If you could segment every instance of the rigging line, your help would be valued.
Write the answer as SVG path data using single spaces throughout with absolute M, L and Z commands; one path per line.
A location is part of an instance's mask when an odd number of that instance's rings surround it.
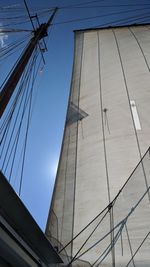
M 70 7 L 69 6 L 67 7 L 59 7 L 60 11 L 62 9 L 75 9 L 73 8 L 78 9 L 84 9 L 91 8 L 89 9 L 94 8 L 111 8 L 115 7 L 114 8 L 126 7 L 130 7 L 145 6 L 150 6 L 150 4 L 145 5 L 143 4 L 139 5 L 141 4 L 137 4 L 135 5 L 130 4 L 128 5 L 101 5 L 95 6 L 97 5 L 93 6 L 77 6 L 79 5 Z
M 22 120 L 19 125 L 19 127 L 13 142 L 9 155 L 6 165 L 4 172 L 5 173 L 8 167 L 9 163 L 10 160 L 12 155 L 14 149 L 14 155 L 13 157 L 11 166 L 13 166 L 15 158 L 17 147 L 19 139 L 21 128 L 22 124 Z M 10 180 L 11 178 L 11 172 L 10 170 L 9 179 Z M 5 163 L 5 159 L 4 157 L 3 166 Z M 4 168 L 2 165 L 2 169 Z M 7 154 L 6 155 L 7 157 Z M 11 168 L 12 170 L 12 167 Z
M 0 144 L 2 144 L 5 134 L 5 133 L 7 130 L 8 126 L 9 126 L 13 111 L 13 106 L 12 104 L 12 108 L 8 114 L 4 122 L 3 127 L 1 131 L 2 138 L 1 139 Z
M 3 57 L 7 55 L 7 56 L 12 55 L 18 50 L 15 49 L 20 47 L 21 49 L 23 44 L 24 46 L 25 42 L 26 42 L 30 39 L 28 38 L 32 36 L 30 35 L 25 35 L 25 37 L 21 40 L 23 41 L 20 41 L 14 42 L 10 44 L 1 51 L 2 52 L 0 56 L 1 56 L 2 60 L 3 58 Z
M 9 48 L 9 50 L 5 52 L 1 55 L 1 59 L 0 60 L 1 62 L 5 60 L 9 57 L 17 52 L 22 48 L 24 47 L 24 43 L 27 42 L 27 39 L 23 41 L 24 42 L 19 43 L 16 45 L 15 45 L 11 48 Z
M 32 30 L 24 29 L 6 29 L 2 28 L 4 29 L 0 29 L 0 34 L 3 33 L 14 33 L 27 32 L 32 32 Z
M 94 16 L 83 18 L 75 19 L 66 21 L 62 21 L 52 24 L 55 25 L 64 24 L 68 23 L 81 21 L 95 19 L 95 18 L 99 18 L 115 15 L 117 15 L 129 13 L 137 11 L 141 11 L 146 10 L 149 8 L 145 8 L 141 9 L 137 9 L 131 10 L 132 9 L 118 12 L 114 12 L 101 15 Z M 143 13 L 142 15 L 144 15 Z
M 42 9 L 37 10 L 35 9 L 36 10 L 30 12 L 34 13 L 33 12 L 35 13 L 31 15 L 32 20 L 33 19 L 37 19 L 37 17 L 41 17 L 39 18 L 44 17 L 48 15 L 49 15 L 50 12 L 54 11 L 56 7 L 50 7 L 52 8 L 44 9 L 42 10 L 44 11 L 38 11 Z M 60 9 L 58 6 L 58 11 Z M 36 12 L 36 16 L 35 14 Z
M 130 16 L 126 18 L 123 19 L 110 21 L 105 23 L 94 26 L 95 27 L 99 27 L 110 26 L 110 24 L 118 23 L 119 22 L 123 22 L 127 23 L 133 21 L 135 25 L 135 21 L 140 20 L 147 17 L 148 18 L 150 18 L 149 11 L 148 13 L 144 13 L 143 16 L 136 16 L 138 15 L 134 16 Z M 144 16 L 147 15 L 149 16 Z M 111 26 L 112 28 L 112 25 Z
M 5 55 L 9 56 L 9 54 L 12 55 L 15 51 L 16 53 L 15 49 L 22 45 L 25 41 L 25 40 L 21 42 L 17 42 L 16 45 L 14 42 L 12 45 L 8 45 L 8 47 L 2 50 L 1 51 L 1 62 L 3 59 L 3 57 L 7 56 Z M 13 53 L 12 52 L 13 50 Z
M 1 159 L 3 154 L 6 142 L 9 131 L 10 126 L 10 122 L 7 127 L 6 126 L 5 131 L 1 139 L 0 146 L 2 145 L 2 147 L 0 155 L 0 159 Z
M 16 169 L 16 173 L 15 171 L 13 182 L 11 182 L 11 185 L 13 183 L 14 187 L 15 187 L 17 179 L 17 175 L 18 177 L 20 167 L 21 161 L 23 154 L 23 146 L 22 146 L 19 158 L 18 163 Z
M 27 89 L 26 91 L 26 96 L 24 101 L 24 105 L 21 118 L 21 121 L 18 128 L 18 131 L 17 131 L 15 139 L 10 152 L 9 157 L 7 161 L 6 168 L 5 166 L 5 171 L 3 172 L 6 172 L 9 162 L 10 159 L 14 148 L 16 142 L 18 145 L 19 135 L 20 137 L 20 132 L 21 128 L 24 115 L 26 106 L 28 91 Z M 29 71 L 28 75 L 26 71 L 26 79 L 23 85 L 22 85 L 24 89 L 22 90 L 25 90 L 25 86 L 27 85 L 28 79 L 30 73 Z M 4 168 L 5 160 L 5 158 L 4 159 L 4 163 L 3 161 L 2 169 Z M 8 153 L 7 151 L 6 149 L 6 154 L 7 152 Z M 5 153 L 5 157 L 6 157 L 6 155 Z M 14 156 L 13 159 L 15 158 Z
M 115 229 L 112 229 L 108 232 L 101 238 L 97 241 L 91 246 L 81 254 L 79 255 L 77 259 L 78 259 L 84 255 L 96 246 L 101 242 L 107 237 L 110 236 L 110 235 L 112 232 L 113 231 L 119 227 L 119 225 L 121 230 L 124 224 L 125 219 L 126 221 L 126 218 L 124 219 L 117 224 L 114 228 Z M 117 234 L 119 231 L 118 229 L 118 231 Z M 111 245 L 111 242 L 110 243 Z
M 14 13 L 15 15 L 19 13 L 20 16 L 20 13 L 24 14 L 25 13 L 23 9 L 12 9 L 14 8 L 10 9 L 11 10 L 5 9 L 0 7 L 0 13 L 2 13 L 3 15 L 3 13 L 7 14 L 12 13 L 10 14 Z
M 23 75 L 21 81 L 16 97 L 15 95 L 15 97 L 14 101 L 13 101 L 11 106 L 7 114 L 6 115 L 6 116 L 0 130 L 0 131 L 2 135 L 3 130 L 5 130 L 7 128 L 9 121 L 10 120 L 12 116 L 16 105 L 19 99 L 21 92 L 21 88 L 23 84 Z
M 117 225 L 115 225 L 113 229 L 112 229 L 104 235 L 101 239 L 96 242 L 78 257 L 79 258 L 85 254 L 96 246 L 108 236 L 111 234 L 109 233 L 111 233 L 120 226 L 120 229 L 124 229 L 123 228 L 126 223 L 128 219 L 134 212 L 138 206 L 142 201 L 146 195 L 149 191 L 150 189 L 150 185 L 149 187 L 140 198 L 137 202 L 131 209 L 129 213 L 127 214 L 125 218 L 120 221 Z
M 37 88 L 36 92 L 37 90 L 36 95 L 34 99 L 32 107 L 31 116 L 32 117 L 34 110 L 34 108 L 37 97 L 39 87 L 40 81 L 39 82 L 37 86 L 35 87 Z M 35 80 L 40 70 L 42 59 L 43 58 L 41 58 L 37 67 L 35 78 Z
M 21 158 L 23 155 L 23 147 L 22 147 L 20 155 L 19 163 L 17 169 L 17 174 L 14 176 L 17 177 L 20 163 L 21 162 Z M 35 77 L 34 76 L 34 80 L 35 80 L 38 72 L 39 66 L 38 66 Z M 32 114 L 31 113 L 30 120 L 31 121 Z M 14 184 L 16 180 L 15 178 L 14 182 Z M 40 60 L 40 62 L 41 62 L 41 61 Z M 39 63 L 39 65 L 40 65 L 40 64 Z M 32 111 L 33 113 L 33 110 Z
M 119 238 L 121 233 L 122 232 L 124 227 L 124 222 L 116 234 L 114 238 L 113 242 L 110 243 L 102 253 L 96 260 L 93 264 L 92 267 L 101 259 L 101 261 L 95 266 L 97 267 L 102 263 L 109 254 L 113 248 L 114 244 L 115 245 Z
M 99 81 L 99 92 L 100 102 L 101 120 L 102 131 L 103 145 L 104 158 L 105 166 L 105 170 L 107 186 L 107 191 L 109 204 L 110 206 L 111 201 L 110 186 L 109 175 L 108 164 L 107 153 L 105 131 L 104 123 L 103 106 L 103 99 L 102 88 L 101 71 L 101 64 L 100 59 L 101 55 L 100 50 L 100 36 L 97 30 L 98 49 L 98 63 Z M 115 259 L 114 250 L 112 250 L 112 261 L 113 267 L 115 267 Z M 110 230 L 113 229 L 112 224 L 111 208 L 109 212 L 110 220 Z M 113 232 L 111 232 L 110 238 L 112 243 L 113 237 Z
M 88 237 L 84 242 L 77 252 L 69 263 L 70 264 L 66 266 L 69 267 L 72 263 L 78 259 L 79 259 L 80 255 L 78 258 L 77 256 L 86 244 L 93 234 L 104 219 L 108 213 L 109 211 L 108 209 L 106 212 L 98 223 L 92 231 Z
M 41 81 L 41 79 L 36 87 L 37 89 L 36 90 L 36 94 L 34 98 L 33 105 L 32 106 L 31 117 L 32 119 L 33 114 L 36 101 L 38 93 L 39 87 Z M 42 57 L 37 68 L 37 72 L 36 77 L 38 73 L 39 72 L 42 60 Z
M 130 251 L 132 260 L 133 266 L 136 267 L 135 264 L 133 256 L 133 252 L 131 242 L 129 235 L 128 229 L 126 224 L 125 223 L 125 228 L 128 241 Z
M 17 45 L 20 44 L 22 44 L 27 38 L 31 36 L 32 35 L 29 34 L 25 35 L 22 37 L 16 40 L 15 41 L 8 44 L 6 44 L 8 45 L 2 48 L 1 49 L 2 53 L 4 51 L 6 51 L 10 48 L 12 48 Z
M 101 264 L 106 258 L 112 250 L 115 245 L 117 242 L 123 229 L 124 225 L 122 225 L 121 229 L 117 232 L 114 238 L 113 243 L 111 242 L 110 244 L 102 254 L 99 258 L 98 261 L 103 255 L 103 257 L 99 263 L 98 263 L 96 267 L 98 267 L 100 264 L 101 266 Z
M 12 14 L 13 12 L 16 16 L 22 14 L 23 14 L 24 16 L 25 12 L 24 8 L 17 8 L 19 9 L 13 8 L 9 9 L 1 7 L 0 8 L 0 13 L 3 13 L 1 14 L 6 13 L 4 14 L 11 13 Z
M 103 211 L 104 213 L 108 208 L 108 206 L 106 207 L 95 217 L 94 218 L 94 219 L 89 222 L 78 234 L 74 236 L 72 240 L 67 243 L 58 253 L 60 253 L 73 241 L 83 232 L 98 218 L 102 213 L 103 215 Z
M 71 7 L 82 6 L 87 4 L 91 4 L 99 2 L 103 2 L 106 3 L 106 1 L 102 0 L 95 0 L 93 1 L 89 1 L 82 3 L 77 3 L 72 5 L 60 6 L 60 8 L 66 8 Z M 119 6 L 141 6 L 146 5 L 144 6 L 150 5 L 149 3 L 144 3 L 140 4 L 136 3 L 137 4 L 131 4 L 123 5 L 125 4 L 121 5 L 122 4 L 116 5 L 111 5 L 116 7 Z
M 132 172 L 131 174 L 124 184 L 118 192 L 111 203 L 110 202 L 111 206 L 114 205 L 115 202 L 118 198 L 121 193 L 128 183 L 132 177 L 132 176 L 141 163 L 141 162 L 149 151 L 150 154 L 150 147 L 149 147 L 143 156 L 141 161 L 140 161 Z M 109 208 L 109 205 L 107 205 L 98 215 L 93 218 L 94 219 L 90 221 L 77 235 L 62 248 L 58 253 L 62 253 L 60 252 L 62 251 L 74 240 L 83 232 L 96 220 L 99 216 Z M 146 191 L 145 195 L 147 193 Z
M 16 96 L 13 103 L 12 104 L 12 105 L 9 112 L 8 113 L 6 119 L 8 120 L 5 120 L 5 123 L 3 127 L 5 127 L 5 129 L 7 128 L 12 118 L 12 116 L 18 101 L 21 95 L 23 87 L 23 82 L 24 76 L 23 74 L 20 86 Z M 19 109 L 20 111 L 20 108 Z
M 9 182 L 10 182 L 12 174 L 14 164 L 15 160 L 18 147 L 19 140 L 21 129 L 21 127 L 19 132 L 18 130 L 18 135 L 16 139 L 16 142 L 14 152 L 13 158 L 10 171 L 9 178 Z M 28 85 L 29 87 L 30 80 L 28 81 Z M 27 105 L 26 106 L 27 108 Z
M 28 43 L 26 46 L 17 60 L 12 68 L 8 74 L 0 87 L 1 90 L 2 88 L 6 82 L 8 78 L 14 70 L 19 61 L 24 53 L 28 46 Z
M 147 190 L 148 188 L 148 184 L 146 175 L 144 165 L 142 160 L 141 162 L 142 158 L 142 154 L 140 146 L 140 144 L 137 132 L 135 125 L 132 111 L 130 101 L 130 96 L 127 82 L 124 68 L 122 59 L 121 52 L 119 46 L 119 45 L 115 31 L 112 28 L 112 33 L 113 33 L 117 48 L 120 62 L 121 67 L 124 81 L 125 86 L 126 90 L 127 97 L 130 111 L 131 116 L 134 130 L 137 144 L 139 155 L 142 167 L 145 183 Z M 150 203 L 150 194 L 148 191 L 148 197 Z
M 14 104 L 12 106 L 12 110 L 11 110 L 7 120 L 5 124 L 6 124 L 5 127 L 3 135 L 1 141 L 1 145 L 5 136 L 5 141 L 3 145 L 4 148 L 6 141 L 8 133 L 7 129 L 10 128 L 11 120 L 15 109 L 17 105 L 17 103 L 19 99 L 19 96 L 20 98 L 22 91 L 22 87 L 18 92 L 18 93 L 15 99 L 16 100 Z M 2 148 L 2 152 L 1 155 L 2 157 L 3 150 Z M 18 111 L 19 113 L 20 108 Z
M 140 164 L 142 162 L 140 161 L 135 168 L 127 180 L 119 191 L 118 193 L 113 200 L 111 204 L 112 205 L 114 205 L 115 201 L 116 201 L 120 194 L 127 184 L 131 178 L 133 174 Z M 106 208 L 101 211 L 101 213 L 96 216 L 93 220 L 89 222 L 89 224 L 84 227 L 74 238 L 73 240 L 77 238 L 84 230 L 88 228 L 88 226 L 94 222 L 108 207 L 109 209 L 109 204 Z M 136 206 L 135 205 L 135 209 L 137 205 L 138 207 L 138 205 L 142 200 L 145 196 L 149 190 L 150 188 L 148 188 L 148 189 L 140 199 Z M 71 242 L 67 242 L 69 243 L 65 245 L 66 246 L 62 248 L 59 252 L 59 253 L 67 247 L 72 241 L 69 241 Z M 150 147 L 149 147 L 143 156 L 143 160 L 144 158 L 149 151 L 150 149 Z M 132 209 L 129 214 L 128 216 L 132 213 L 134 209 Z
M 9 5 L 8 3 L 8 5 L 0 7 L 0 8 L 5 10 L 9 10 L 14 9 L 12 10 L 18 9 L 22 9 L 20 4 L 11 4 Z M 3 0 L 1 0 L 1 1 L 2 1 Z
M 24 72 L 24 75 L 22 77 L 22 82 L 20 86 L 20 90 L 24 90 L 25 92 L 25 88 L 27 84 L 29 75 L 30 75 L 30 65 L 28 66 L 29 72 L 26 68 L 26 72 Z M 24 109 L 25 107 L 25 103 L 26 99 L 24 102 Z M 10 157 L 12 153 L 12 152 L 11 150 Z M 24 95 L 25 94 L 23 94 L 22 99 Z M 13 146 L 14 146 L 13 144 L 12 148 L 13 150 Z M 20 108 L 19 111 L 20 113 Z
M 30 122 L 31 110 L 32 100 L 34 85 L 34 78 L 35 66 L 37 57 L 36 53 L 38 52 L 35 50 L 35 54 L 34 56 L 32 65 L 33 69 L 33 73 L 32 82 L 30 95 L 29 104 L 29 109 L 28 113 L 27 124 L 25 136 L 25 141 L 23 153 L 23 159 L 21 172 L 21 176 L 19 188 L 19 197 L 21 194 L 22 188 L 23 176 L 25 161 L 26 151 L 27 145 L 28 135 Z
M 28 17 L 23 15 L 22 16 L 12 17 L 14 16 L 8 17 L 1 17 L 0 20 L 2 21 L 3 20 L 7 20 L 20 19 L 26 19 Z M 0 28 L 1 27 L 4 25 L 1 26 L 0 24 Z
M 2 62 L 3 62 L 10 57 L 15 54 L 15 53 L 20 51 L 20 48 L 21 50 L 24 46 L 23 42 L 22 44 L 20 44 L 13 48 L 13 52 L 11 52 L 11 49 L 3 55 L 2 54 L 2 58 L 0 60 L 1 63 L 0 63 L 2 66 Z M 24 44 L 26 41 L 28 40 L 24 41 Z
M 14 106 L 16 102 L 16 99 L 19 97 L 20 91 L 21 90 L 19 89 L 17 95 L 16 96 L 13 102 L 12 103 L 12 104 L 8 112 L 7 113 L 2 125 L 0 129 L 1 134 L 3 130 L 6 126 L 7 124 L 7 122 L 9 119 L 9 117 L 13 110 Z M 21 81 L 20 86 L 19 88 L 22 88 L 21 87 L 23 83 L 23 78 L 21 78 L 22 83 Z M 8 77 L 13 69 L 12 67 L 12 69 L 8 75 L 7 76 L 5 80 L 9 79 L 8 78 Z M 5 82 L 4 80 L 3 85 Z
M 26 0 L 23 0 L 24 2 L 25 7 L 29 18 L 33 28 L 35 31 L 35 28 L 34 24 L 32 20 L 32 18 L 30 14 L 30 12 L 28 6 L 26 2 Z
M 136 255 L 137 253 L 140 249 L 150 234 L 150 232 L 148 232 L 148 233 L 143 240 L 140 245 L 135 252 L 130 260 L 125 267 L 128 267 L 131 262 Z
M 29 103 L 31 92 L 28 94 L 30 86 L 31 75 L 33 63 L 31 61 L 31 68 L 30 68 L 28 77 L 26 83 L 24 87 L 26 87 L 27 85 L 28 89 L 26 94 L 26 98 L 25 101 L 27 102 L 24 102 L 24 109 L 22 113 L 22 116 L 18 131 L 16 135 L 15 142 L 14 141 L 15 147 L 14 154 L 12 163 L 11 168 L 11 169 L 9 177 L 9 182 L 10 182 L 12 174 L 12 172 L 15 160 L 17 150 L 20 136 L 22 124 L 23 124 L 23 117 L 24 119 L 25 112 L 27 108 L 28 103 Z M 16 141 L 16 145 L 15 143 Z
M 28 19 L 25 20 L 20 22 L 14 22 L 13 25 L 14 26 L 23 24 L 28 23 L 31 21 Z M 4 27 L 12 26 L 12 21 L 11 23 L 3 24 L 3 28 Z

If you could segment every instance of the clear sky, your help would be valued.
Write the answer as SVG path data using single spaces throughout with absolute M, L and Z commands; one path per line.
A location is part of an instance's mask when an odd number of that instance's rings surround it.
M 97 27 L 104 24 L 113 25 L 124 24 L 125 21 L 120 21 L 127 18 L 126 23 L 149 22 L 150 0 L 101 0 L 97 1 L 79 0 L 27 0 L 30 11 L 38 7 L 42 9 L 56 6 L 60 7 L 76 5 L 76 7 L 60 9 L 57 14 L 53 26 L 50 31 L 48 45 L 48 51 L 44 55 L 46 64 L 42 70 L 38 75 L 38 92 L 34 106 L 34 111 L 32 117 L 32 123 L 30 127 L 27 148 L 21 197 L 27 207 L 41 228 L 44 229 L 46 222 L 56 173 L 63 133 L 68 98 L 70 87 L 73 59 L 74 34 L 73 30 L 77 29 Z M 0 6 L 8 4 L 17 4 L 23 6 L 23 0 L 4 0 L 0 2 Z M 70 23 L 58 24 L 61 22 L 79 19 Z M 84 20 L 79 20 L 88 17 L 95 17 L 94 19 Z M 12 184 L 16 190 L 14 180 L 12 180 Z M 137 17 L 142 17 L 142 19 L 137 20 Z

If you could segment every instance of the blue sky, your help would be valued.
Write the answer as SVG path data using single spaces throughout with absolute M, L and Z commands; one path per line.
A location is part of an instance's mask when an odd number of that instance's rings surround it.
M 30 127 L 28 141 L 25 164 L 21 197 L 27 207 L 41 228 L 45 228 L 55 177 L 59 156 L 67 107 L 68 98 L 70 87 L 73 59 L 74 34 L 72 30 L 84 28 L 95 27 L 107 23 L 111 25 L 116 21 L 121 19 L 130 18 L 131 23 L 138 22 L 135 16 L 141 16 L 148 13 L 150 9 L 150 5 L 144 6 L 144 4 L 150 4 L 150 1 L 120 0 L 91 1 L 85 0 L 50 0 L 27 0 L 28 5 L 30 10 L 35 7 L 46 8 L 57 6 L 66 6 L 75 4 L 79 4 L 78 8 L 60 9 L 55 19 L 54 24 L 50 32 L 48 44 L 48 51 L 44 55 L 46 64 L 42 70 L 38 75 L 38 92 L 34 106 L 34 111 L 32 117 L 32 123 Z M 77 19 L 95 16 L 97 17 L 94 19 L 63 24 L 59 24 L 60 22 Z M 5 4 L 18 4 L 23 6 L 23 2 L 18 0 L 9 1 L 7 0 Z M 4 1 L 0 1 L 0 6 L 4 5 Z M 13 179 L 12 184 L 17 191 Z M 146 16 L 147 20 L 142 20 L 146 22 L 150 20 Z M 88 3 L 85 5 L 81 4 Z

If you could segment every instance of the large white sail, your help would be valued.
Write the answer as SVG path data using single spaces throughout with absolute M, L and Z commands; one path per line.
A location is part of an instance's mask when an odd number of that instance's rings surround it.
M 146 267 L 150 266 L 150 196 L 149 192 L 150 180 L 150 156 L 149 152 L 150 138 L 150 38 L 150 28 L 148 24 L 144 26 L 135 26 L 75 31 L 75 42 L 74 63 L 69 103 L 61 153 L 52 202 L 47 225 L 46 234 L 62 254 L 66 251 L 74 266 L 107 266 L 120 267 L 131 266 Z M 76 237 L 92 220 L 93 221 L 80 235 Z M 64 251 L 61 249 L 68 243 Z M 93 220 L 98 214 L 101 215 Z

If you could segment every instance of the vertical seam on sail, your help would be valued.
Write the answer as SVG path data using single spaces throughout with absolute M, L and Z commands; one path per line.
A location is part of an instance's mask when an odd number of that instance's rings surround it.
M 100 54 L 100 45 L 99 34 L 97 31 L 98 43 L 98 64 L 99 80 L 99 85 L 100 101 L 101 118 L 102 129 L 103 143 L 104 154 L 105 166 L 106 175 L 107 185 L 108 195 L 109 205 L 111 201 L 110 191 L 109 178 L 108 167 L 107 154 L 105 138 L 104 120 L 103 115 L 103 99 L 102 92 L 101 75 L 101 71 Z
M 129 89 L 127 83 L 125 72 L 122 59 L 121 54 L 121 52 L 119 46 L 118 40 L 116 35 L 115 30 L 112 29 L 112 33 L 113 33 L 116 44 L 119 57 L 122 73 L 125 86 L 127 96 L 129 107 L 130 112 L 132 120 L 134 132 L 135 134 L 137 145 L 138 150 L 141 163 L 144 177 L 146 188 L 147 190 L 148 188 L 148 184 L 146 175 L 144 165 L 142 161 L 142 155 L 141 151 L 140 144 L 137 132 L 135 125 L 132 111 L 130 103 L 130 98 Z M 150 202 L 150 194 L 148 191 L 148 198 Z
M 105 168 L 106 175 L 107 187 L 108 195 L 109 205 L 111 202 L 110 189 L 109 176 L 108 167 L 107 152 L 105 138 L 104 120 L 103 113 L 103 101 L 102 88 L 101 71 L 100 53 L 100 44 L 99 33 L 97 30 L 98 47 L 98 65 L 99 83 L 99 92 L 100 100 L 101 118 L 102 129 L 103 143 L 104 154 Z M 110 217 L 110 229 L 113 229 L 113 221 L 111 209 L 113 208 L 110 208 L 110 213 L 109 211 Z M 113 267 L 115 267 L 115 251 L 113 247 L 112 252 L 112 261 Z M 113 243 L 113 237 L 114 235 L 113 230 L 110 235 L 111 243 L 112 245 Z
M 142 47 L 136 35 L 133 30 L 129 27 L 128 28 L 128 29 L 131 33 L 135 39 L 138 45 L 143 56 L 144 60 L 149 72 L 150 72 L 150 68 L 147 60 Z
M 77 160 L 78 144 L 78 134 L 79 120 L 77 120 L 77 124 L 76 137 L 76 144 L 75 161 L 75 173 L 74 180 L 75 178 L 74 183 L 74 195 L 73 206 L 73 210 L 72 227 L 72 238 L 73 240 L 74 230 L 74 225 L 75 209 L 75 201 L 76 187 L 76 183 L 77 167 Z M 77 102 L 78 101 L 77 105 L 78 109 L 78 116 L 79 114 L 79 107 L 80 97 L 81 81 L 82 66 L 83 62 L 83 54 L 84 38 L 84 33 L 81 33 L 81 39 L 82 37 L 81 42 L 82 45 L 81 50 L 81 57 L 80 68 L 80 72 L 78 88 L 78 98 Z M 73 254 L 73 241 L 71 244 L 71 257 Z
M 67 173 L 68 167 L 68 157 L 69 153 L 70 137 L 70 127 L 68 127 L 68 139 L 67 150 L 67 154 L 65 168 L 65 176 L 64 187 L 63 202 L 63 206 L 62 221 L 60 235 L 60 242 L 62 242 L 63 228 L 64 220 L 65 206 L 66 190 Z

